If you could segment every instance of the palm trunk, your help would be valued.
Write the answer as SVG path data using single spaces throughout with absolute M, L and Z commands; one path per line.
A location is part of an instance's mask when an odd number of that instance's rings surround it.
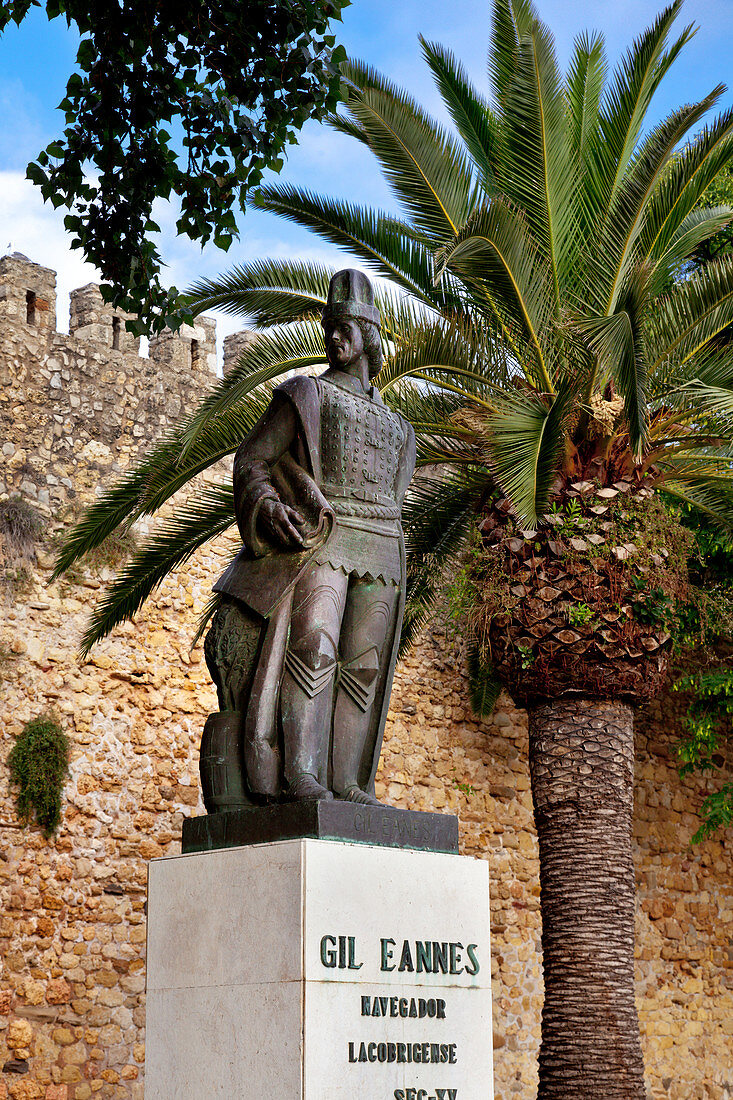
M 633 801 L 633 711 L 628 705 L 616 702 L 574 699 L 553 701 L 530 709 L 530 764 L 535 816 L 540 852 L 542 935 L 545 996 L 543 1012 L 538 1100 L 644 1100 L 643 1064 L 634 994 L 634 919 L 635 881 L 631 845 L 631 820 Z

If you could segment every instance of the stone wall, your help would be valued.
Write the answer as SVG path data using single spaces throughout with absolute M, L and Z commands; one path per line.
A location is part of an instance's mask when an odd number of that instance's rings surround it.
M 215 321 L 201 317 L 194 328 L 183 327 L 179 334 L 165 333 L 150 341 L 150 358 L 138 356 L 139 341 L 124 329 L 125 314 L 112 311 L 103 301 L 98 288 L 92 284 L 71 293 L 69 335 L 55 331 L 55 273 L 15 254 L 0 259 L 0 496 L 19 492 L 59 518 L 76 509 L 78 498 L 86 499 L 128 467 L 140 450 L 194 406 L 216 373 Z
M 205 717 L 216 705 L 200 648 L 189 650 L 197 616 L 231 548 L 225 539 L 168 580 L 135 622 L 117 629 L 85 662 L 75 657 L 83 626 L 106 573 L 81 569 L 72 580 L 47 585 L 53 547 L 46 541 L 22 591 L 6 586 L 0 593 L 0 917 L 0 1100 L 87 1100 L 91 1097 L 142 1100 L 144 1055 L 145 882 L 148 859 L 177 852 L 183 816 L 204 812 L 199 798 L 197 748 Z M 490 721 L 477 721 L 469 707 L 460 640 L 438 615 L 397 672 L 377 794 L 394 805 L 458 812 L 463 852 L 489 861 L 492 883 L 496 1100 L 533 1100 L 542 998 L 538 869 L 527 763 L 526 716 L 503 695 Z M 0 267 L 0 406 L 3 423 L 3 492 L 23 492 L 49 513 L 49 526 L 125 468 L 211 381 L 210 367 L 201 365 L 200 346 L 214 347 L 211 327 L 201 330 L 193 366 L 184 346 L 165 339 L 158 359 L 139 359 L 134 346 L 113 347 L 115 329 L 92 287 L 79 292 L 69 337 L 54 332 L 52 272 L 11 256 Z M 635 840 L 639 894 L 637 976 L 649 1095 L 654 1100 L 730 1100 L 733 1096 L 733 933 L 732 838 L 727 834 L 690 850 L 704 779 L 678 780 L 671 749 L 683 699 L 673 694 L 648 709 L 638 722 Z M 72 741 L 71 774 L 66 786 L 62 828 L 48 843 L 36 829 L 19 829 L 8 781 L 6 757 L 24 722 L 45 712 L 55 712 Z M 28 320 L 28 289 L 35 293 L 35 320 Z

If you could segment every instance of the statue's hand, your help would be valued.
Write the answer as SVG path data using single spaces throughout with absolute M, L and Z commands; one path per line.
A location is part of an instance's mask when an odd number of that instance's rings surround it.
M 259 512 L 258 521 L 263 533 L 271 540 L 289 549 L 303 546 L 303 534 L 297 529 L 305 524 L 305 519 L 297 510 L 286 505 L 274 498 L 269 498 L 263 501 Z

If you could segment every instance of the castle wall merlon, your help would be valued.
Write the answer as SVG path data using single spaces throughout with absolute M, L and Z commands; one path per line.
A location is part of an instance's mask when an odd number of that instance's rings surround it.
M 139 355 L 140 340 L 126 329 L 125 322 L 129 319 L 133 319 L 134 315 L 113 309 L 103 298 L 98 284 L 90 283 L 71 292 L 69 326 L 70 334 L 78 339 L 92 342 L 123 353 Z
M 167 330 L 149 338 L 149 359 L 162 367 L 170 366 L 179 369 L 190 369 L 199 373 L 216 375 L 216 324 L 215 319 L 201 316 L 197 318 L 194 326 L 182 325 L 177 333 Z
M 237 363 L 244 352 L 252 343 L 256 338 L 256 334 L 250 330 L 245 330 L 233 333 L 225 337 L 223 343 L 223 373 L 225 377 Z
M 39 334 L 50 335 L 56 331 L 56 274 L 53 270 L 34 263 L 19 252 L 0 257 L 0 322 L 26 326 Z

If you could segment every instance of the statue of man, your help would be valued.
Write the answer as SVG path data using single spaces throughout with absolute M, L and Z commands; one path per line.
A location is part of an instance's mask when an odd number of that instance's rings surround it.
M 202 782 L 207 809 L 228 809 L 264 800 L 338 799 L 375 805 L 374 784 L 394 671 L 405 597 L 405 558 L 400 509 L 415 466 L 414 430 L 400 415 L 387 408 L 370 380 L 381 368 L 380 318 L 367 277 L 355 270 L 343 270 L 332 277 L 322 319 L 329 369 L 318 377 L 296 376 L 277 387 L 266 413 L 237 451 L 234 464 L 235 512 L 244 547 L 214 587 L 224 599 L 205 641 L 207 662 L 218 690 L 221 713 L 209 717 L 202 742 Z

